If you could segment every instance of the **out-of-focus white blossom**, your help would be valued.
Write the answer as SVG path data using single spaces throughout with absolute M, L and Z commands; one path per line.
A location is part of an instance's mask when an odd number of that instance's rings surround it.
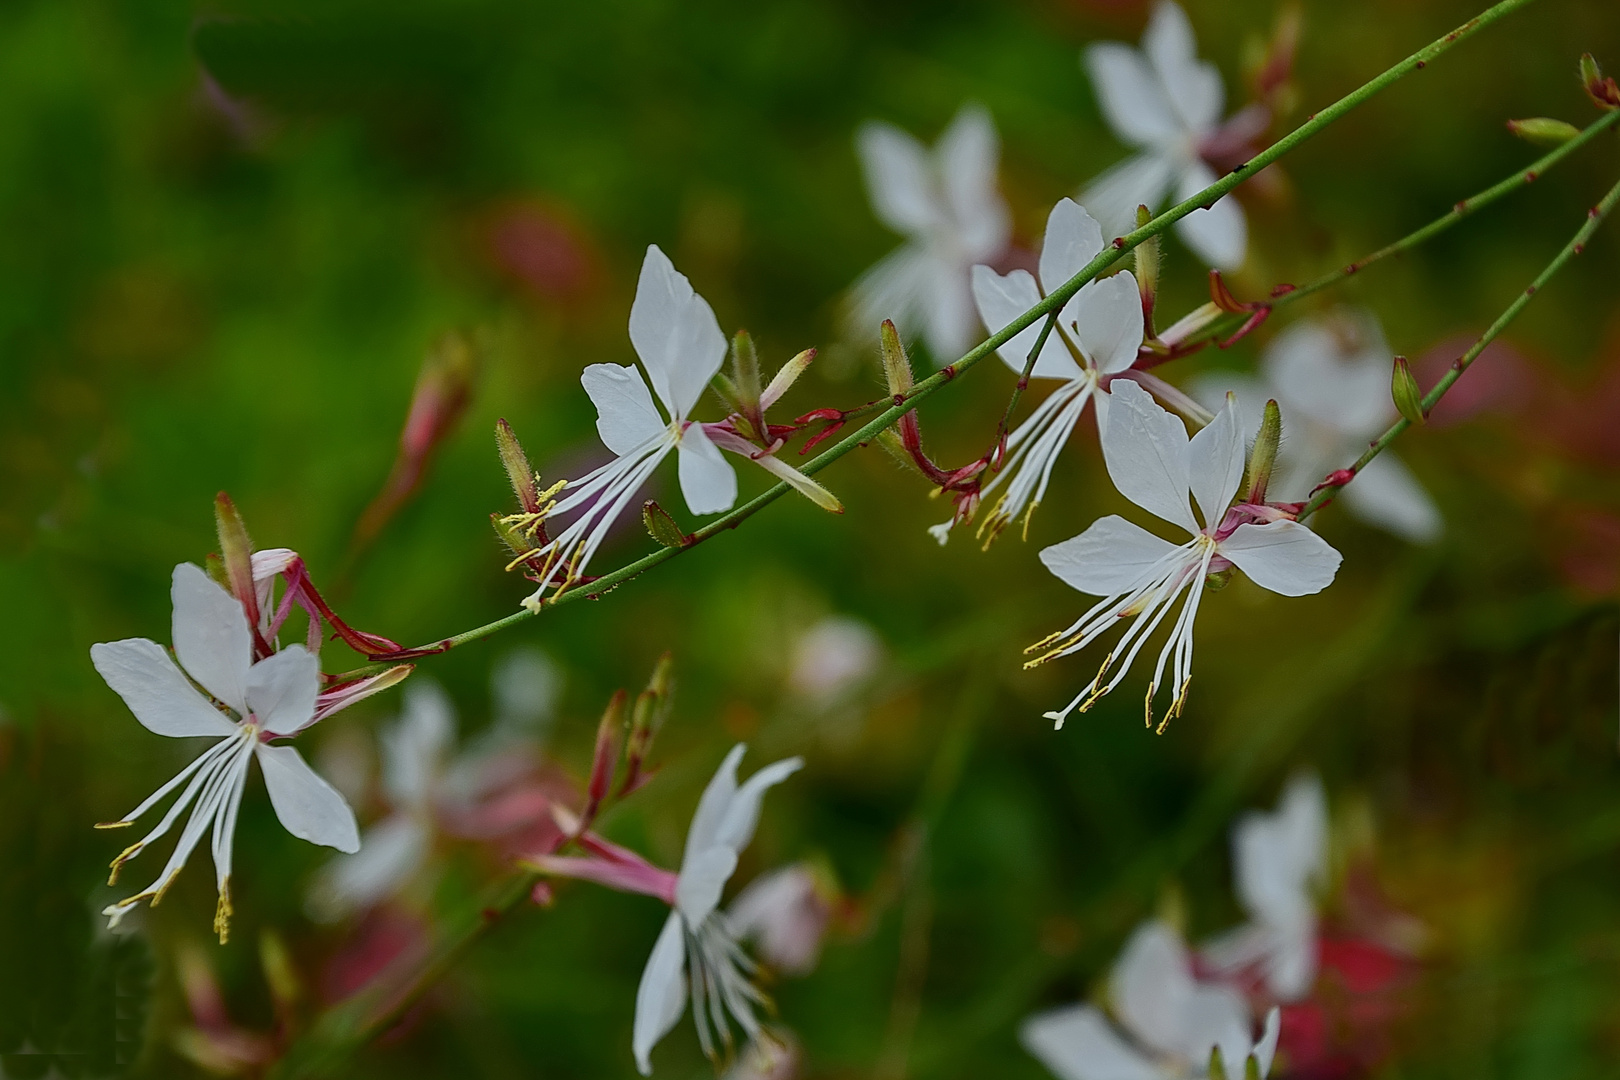
M 788 681 L 792 690 L 817 704 L 836 702 L 873 677 L 882 663 L 884 652 L 881 639 L 865 622 L 847 616 L 829 616 L 812 625 L 793 645 Z
M 811 867 L 805 864 L 794 864 L 756 878 L 733 901 L 724 915 L 728 926 L 738 940 L 752 940 L 759 955 L 778 972 L 787 975 L 804 975 L 813 970 L 819 960 L 821 945 L 832 915 L 832 904 L 826 888 Z

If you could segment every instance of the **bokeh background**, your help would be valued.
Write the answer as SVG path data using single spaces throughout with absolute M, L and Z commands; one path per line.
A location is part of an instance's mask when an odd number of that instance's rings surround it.
M 199 1075 L 182 972 L 203 964 L 242 1028 L 295 1036 L 331 995 L 331 965 L 367 928 L 310 922 L 304 890 L 326 855 L 283 832 L 254 778 L 241 816 L 232 943 L 211 940 L 212 878 L 200 853 L 165 903 L 116 939 L 101 929 L 105 866 L 124 841 L 89 828 L 132 807 L 193 752 L 142 730 L 88 664 L 91 642 L 168 634 L 170 568 L 214 550 L 211 498 L 229 490 L 260 545 L 296 547 L 351 622 L 405 642 L 430 640 L 506 614 L 525 593 L 488 526 L 512 505 L 490 432 L 506 416 L 547 478 L 566 474 L 601 453 L 577 373 L 589 361 L 631 362 L 625 322 L 644 246 L 661 244 L 731 329 L 750 328 L 770 369 L 804 347 L 823 350 L 786 409 L 855 404 L 881 393 L 874 339 L 851 340 L 838 317 L 848 283 L 898 242 L 870 214 L 851 138 L 861 120 L 883 117 L 931 141 L 965 100 L 988 106 L 1003 136 L 1002 184 L 1022 247 L 1035 246 L 1049 206 L 1125 153 L 1103 124 L 1077 58 L 1088 40 L 1137 38 L 1147 10 L 1138 2 L 775 2 L 143 3 L 53 0 L 0 7 L 0 1067 L 6 1075 Z M 1091 675 L 1092 658 L 1020 672 L 1020 648 L 1074 617 L 1078 598 L 1042 571 L 1033 554 L 1121 505 L 1082 432 L 1025 541 L 938 546 L 923 532 L 943 508 L 875 446 L 822 474 L 849 510 L 835 519 L 796 497 L 618 591 L 421 665 L 456 701 L 464 741 L 489 723 L 491 668 L 514 648 L 542 650 L 562 677 L 546 746 L 559 768 L 582 774 L 601 704 L 672 650 L 680 683 L 655 782 L 606 823 L 611 836 L 673 865 L 699 790 L 731 741 L 750 740 L 752 765 L 802 752 L 809 767 L 773 794 L 737 881 L 792 858 L 819 860 L 851 900 L 816 972 L 772 987 L 812 1077 L 1040 1077 L 1014 1036 L 1023 1015 L 1095 990 L 1135 923 L 1168 912 L 1196 939 L 1237 922 L 1226 837 L 1235 813 L 1270 803 L 1291 771 L 1319 770 L 1334 810 L 1334 926 L 1373 903 L 1422 927 L 1358 1048 L 1323 1075 L 1572 1077 L 1610 1075 L 1620 1047 L 1620 793 L 1616 589 L 1620 563 L 1620 246 L 1610 225 L 1471 375 L 1473 406 L 1404 439 L 1399 451 L 1440 503 L 1449 528 L 1438 546 L 1415 548 L 1328 510 L 1319 527 L 1347 556 L 1337 584 L 1319 597 L 1284 602 L 1239 580 L 1202 610 L 1191 704 L 1162 736 L 1141 728 L 1140 677 L 1058 734 L 1040 717 Z M 1607 0 L 1544 0 L 1377 98 L 1286 160 L 1270 197 L 1246 196 L 1253 239 L 1239 294 L 1306 278 L 1386 243 L 1538 155 L 1503 129 L 1510 116 L 1591 117 L 1573 72 L 1583 50 L 1620 69 L 1620 18 Z M 664 912 L 657 902 L 580 884 L 502 921 L 397 1030 L 344 1067 L 353 1076 L 627 1076 L 635 984 Z M 1372 306 L 1397 352 L 1449 361 L 1563 244 L 1620 165 L 1612 137 L 1424 248 L 1315 300 Z M 1304 2 L 1294 122 L 1474 13 L 1470 0 Z M 477 343 L 469 400 L 413 495 L 368 546 L 354 544 L 355 524 L 387 478 L 422 360 L 448 331 Z M 926 404 L 923 429 L 942 460 L 979 454 L 1014 380 L 988 364 Z M 793 679 L 806 634 L 832 616 L 858 621 L 878 643 L 871 671 L 828 701 Z M 1277 14 L 1269 0 L 1189 0 L 1201 47 L 1239 101 L 1243 59 Z M 432 877 L 398 902 L 425 925 L 463 909 L 498 869 L 473 849 L 443 844 Z M 347 711 L 299 741 L 319 760 L 358 750 L 398 711 L 397 691 Z M 1204 299 L 1201 267 L 1172 239 L 1160 311 L 1180 313 Z M 660 1076 L 711 1075 L 685 1021 L 656 1053 Z M 1166 368 L 1168 378 L 1252 364 L 1275 324 L 1233 349 Z M 281 942 L 300 995 L 279 1013 L 265 972 L 265 941 Z M 631 520 L 599 568 L 651 549 Z M 668 468 L 650 494 L 681 510 Z

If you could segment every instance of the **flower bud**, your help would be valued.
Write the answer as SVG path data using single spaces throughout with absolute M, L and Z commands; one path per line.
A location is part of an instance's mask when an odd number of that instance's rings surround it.
M 1424 424 L 1427 417 L 1422 405 L 1422 393 L 1405 357 L 1397 355 L 1394 359 L 1392 375 L 1392 396 L 1397 409 L 1402 417 L 1414 424 Z
M 643 767 L 655 737 L 669 714 L 672 705 L 673 685 L 673 670 L 672 653 L 666 652 L 660 657 L 646 688 L 637 697 L 632 710 L 630 732 L 626 746 L 626 772 L 617 794 L 621 797 L 638 787 L 643 779 Z
M 1579 129 L 1567 122 L 1551 118 L 1538 117 L 1506 121 L 1509 131 L 1520 138 L 1534 145 L 1546 147 L 1555 147 L 1566 143 L 1580 134 Z
M 903 396 L 911 390 L 913 385 L 913 375 L 903 346 L 893 321 L 885 319 L 881 325 L 880 340 L 885 377 L 890 394 L 897 397 Z
M 782 366 L 762 392 L 760 400 L 762 410 L 770 408 L 793 384 L 808 368 L 818 353 L 812 348 L 800 352 Z
M 502 418 L 497 421 L 495 434 L 500 457 L 514 492 L 523 510 L 529 514 L 539 511 L 537 478 L 512 428 L 506 419 Z
M 1588 53 L 1582 56 L 1579 63 L 1579 77 L 1585 91 L 1595 104 L 1606 110 L 1620 108 L 1620 87 L 1612 77 L 1605 77 L 1592 54 Z
M 1217 1044 L 1212 1047 L 1207 1073 L 1209 1080 L 1229 1080 L 1222 1052 L 1220 1046 Z
M 624 726 L 624 716 L 627 693 L 621 689 L 614 693 L 600 720 L 594 746 L 592 767 L 587 789 L 587 807 L 583 823 L 584 827 L 588 827 L 602 801 L 607 795 L 617 763 L 620 733 Z
M 732 387 L 736 400 L 735 414 L 744 422 L 737 428 L 744 438 L 761 443 L 766 442 L 761 402 L 761 392 L 757 350 L 750 334 L 745 330 L 739 330 L 733 338 L 732 349 L 733 370 Z
M 1265 503 L 1269 482 L 1276 460 L 1282 428 L 1279 406 L 1273 398 L 1266 403 L 1261 424 L 1255 439 L 1248 463 L 1243 489 L 1246 493 L 1243 500 L 1247 503 L 1257 505 Z
M 251 625 L 258 626 L 259 612 L 252 571 L 252 543 L 239 513 L 227 493 L 219 492 L 215 501 L 216 528 L 221 550 L 220 552 L 231 591 L 242 604 Z
M 662 546 L 668 548 L 681 548 L 687 546 L 688 537 L 683 533 L 672 516 L 654 500 L 648 500 L 643 507 L 642 513 L 644 525 L 652 538 Z
M 1160 237 L 1156 235 L 1144 241 L 1133 250 L 1133 264 L 1149 336 L 1152 336 L 1152 322 L 1159 279 L 1160 261 Z M 1153 217 L 1147 206 L 1139 205 L 1136 212 L 1136 228 L 1144 227 Z

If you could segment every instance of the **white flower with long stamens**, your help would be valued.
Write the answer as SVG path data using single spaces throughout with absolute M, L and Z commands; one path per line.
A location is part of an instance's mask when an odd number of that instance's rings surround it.
M 1110 978 L 1110 998 L 1123 1035 L 1100 1008 L 1078 1004 L 1038 1014 L 1026 1021 L 1019 1032 L 1023 1046 L 1061 1080 L 1191 1080 L 1207 1076 L 1212 1051 L 1218 1046 L 1228 1078 L 1242 1077 L 1251 1054 L 1262 1078 L 1268 1075 L 1280 1036 L 1280 1011 L 1273 1006 L 1266 1017 L 1262 1036 L 1255 1040 L 1245 999 L 1230 987 L 1196 981 L 1184 943 L 1176 933 L 1160 921 L 1141 925 L 1128 943 Z
M 906 243 L 866 272 L 853 286 L 851 320 L 857 332 L 870 333 L 885 319 L 892 319 L 904 333 L 921 333 L 936 364 L 942 365 L 956 359 L 975 341 L 975 313 L 969 287 L 969 271 L 976 264 L 995 261 L 1005 253 L 1011 236 L 1011 216 L 997 189 L 999 146 L 993 120 L 982 106 L 964 105 L 931 152 L 907 133 L 885 122 L 866 122 L 857 133 L 857 145 L 875 214 L 886 226 L 908 238 Z
M 1250 811 L 1239 820 L 1232 832 L 1235 888 L 1251 922 L 1217 938 L 1200 951 L 1211 970 L 1227 975 L 1256 967 L 1272 997 L 1285 1003 L 1300 1000 L 1310 992 L 1317 972 L 1317 923 L 1314 891 L 1326 877 L 1328 834 L 1326 799 L 1319 777 L 1301 774 L 1290 782 L 1273 813 Z
M 1194 386 L 1200 400 L 1208 404 L 1233 389 L 1252 408 L 1269 397 L 1276 398 L 1282 411 L 1285 440 L 1268 490 L 1271 500 L 1303 500 L 1328 473 L 1353 461 L 1397 416 L 1390 390 L 1393 356 L 1376 316 L 1366 310 L 1342 309 L 1327 317 L 1302 320 L 1282 331 L 1266 348 L 1260 366 L 1261 380 L 1218 372 L 1201 378 Z M 1429 543 L 1440 537 L 1444 524 L 1432 499 L 1399 459 L 1387 449 L 1366 465 L 1335 497 L 1349 512 L 1367 523 L 1414 542 Z M 1259 412 L 1247 418 L 1258 424 Z
M 1105 463 L 1116 488 L 1136 505 L 1192 536 L 1177 546 L 1113 514 L 1100 519 L 1082 534 L 1041 551 L 1041 561 L 1060 579 L 1080 592 L 1103 597 L 1074 623 L 1026 651 L 1046 650 L 1026 667 L 1080 651 L 1124 621 L 1131 620 L 1092 682 L 1062 709 L 1045 714 L 1060 726 L 1075 708 L 1082 711 L 1120 684 L 1150 635 L 1179 602 L 1180 609 L 1156 663 L 1146 694 L 1147 721 L 1152 726 L 1153 700 L 1169 663 L 1174 698 L 1158 729 L 1182 711 L 1191 674 L 1194 624 L 1208 574 L 1236 567 L 1261 587 L 1285 596 L 1311 595 L 1332 583 L 1342 556 L 1311 530 L 1268 506 L 1231 506 L 1243 479 L 1246 442 L 1231 398 L 1210 424 L 1189 439 L 1183 425 L 1134 382 L 1117 379 L 1108 392 L 1109 416 L 1101 438 Z
M 251 631 L 240 603 L 193 564 L 180 564 L 174 571 L 172 587 L 174 649 L 184 673 L 161 646 L 148 639 L 129 639 L 92 646 L 92 664 L 145 728 L 168 737 L 211 737 L 217 741 L 132 812 L 99 828 L 127 827 L 179 787 L 181 791 L 155 828 L 113 860 L 111 882 L 124 864 L 169 831 L 188 807 L 192 809 L 168 863 L 150 886 L 104 910 L 113 926 L 143 899 L 158 903 L 210 826 L 219 900 L 214 927 L 224 941 L 231 911 L 229 886 L 235 825 L 250 761 L 257 757 L 273 807 L 285 828 L 296 837 L 351 853 L 359 849 L 359 837 L 353 814 L 341 795 L 313 771 L 293 747 L 272 745 L 268 740 L 298 732 L 312 722 L 319 688 L 319 661 L 298 644 L 253 663 Z
M 1184 200 L 1213 184 L 1217 176 L 1201 155 L 1201 148 L 1218 132 L 1225 94 L 1218 69 L 1197 57 L 1193 31 L 1183 10 L 1171 0 L 1163 0 L 1155 6 L 1139 50 L 1115 41 L 1088 46 L 1084 58 L 1106 120 L 1121 140 L 1138 148 L 1140 153 L 1103 173 L 1080 194 L 1080 201 L 1101 223 L 1109 236 L 1122 235 L 1135 227 L 1135 210 L 1140 204 L 1156 209 L 1171 191 L 1176 201 Z M 1247 240 L 1246 222 L 1240 205 L 1228 194 L 1209 207 L 1195 210 L 1175 224 L 1178 234 L 1193 251 L 1216 268 L 1234 269 L 1243 263 Z
M 551 541 L 525 556 L 531 565 L 543 559 L 538 589 L 524 604 L 536 608 L 548 589 L 562 587 L 581 576 L 611 527 L 658 465 L 673 449 L 678 451 L 680 486 L 692 514 L 718 513 L 730 509 L 737 496 L 736 475 L 699 423 L 689 422 L 688 415 L 725 359 L 727 344 L 711 308 L 657 246 L 648 247 L 629 319 L 629 335 L 647 376 L 630 366 L 596 363 L 586 367 L 580 380 L 598 411 L 597 432 L 616 459 L 577 480 L 566 482 L 564 495 L 540 511 L 544 519 L 571 513 L 578 515 Z M 653 404 L 653 391 L 664 407 L 663 413 Z
M 739 787 L 735 774 L 745 748 L 739 744 L 729 753 L 702 796 L 692 822 L 675 890 L 673 909 L 655 945 L 638 988 L 632 1047 L 642 1075 L 651 1074 L 650 1049 L 675 1025 L 684 1009 L 689 982 L 694 1018 L 703 1051 L 713 1059 L 716 1055 L 711 1029 L 729 1046 L 728 1014 L 753 1042 L 762 1032 L 752 1006 L 765 1000 L 750 979 L 755 967 L 740 948 L 725 915 L 717 910 L 722 891 L 737 866 L 738 854 L 753 837 L 765 791 L 803 767 L 801 758 L 787 759 L 762 768 Z
M 1100 381 L 1133 365 L 1144 336 L 1144 318 L 1137 282 L 1132 272 L 1126 271 L 1086 284 L 1065 304 L 1031 371 L 1031 378 L 1056 380 L 1060 383 L 1007 440 L 1008 459 L 983 491 L 984 496 L 1006 485 L 978 532 L 989 544 L 1009 522 L 1024 514 L 1025 527 L 1043 497 L 1055 464 L 1090 400 L 1096 402 L 1099 426 L 1106 398 L 1098 395 Z M 1021 268 L 1003 276 L 983 264 L 973 269 L 973 293 L 981 316 L 992 333 L 1000 331 L 1085 267 L 1104 248 L 1100 226 L 1075 202 L 1063 198 L 1050 212 L 1039 262 L 1039 281 Z M 1045 323 L 1039 319 L 997 350 L 1006 364 L 1021 375 Z M 943 544 L 955 518 L 930 530 Z

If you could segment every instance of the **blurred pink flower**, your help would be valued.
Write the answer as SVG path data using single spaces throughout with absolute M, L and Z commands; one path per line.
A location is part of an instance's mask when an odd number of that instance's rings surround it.
M 725 914 L 726 923 L 737 940 L 753 940 L 761 958 L 784 975 L 804 975 L 813 970 L 819 960 L 821 944 L 833 914 L 833 897 L 809 864 L 794 864 L 754 879 L 732 902 Z

